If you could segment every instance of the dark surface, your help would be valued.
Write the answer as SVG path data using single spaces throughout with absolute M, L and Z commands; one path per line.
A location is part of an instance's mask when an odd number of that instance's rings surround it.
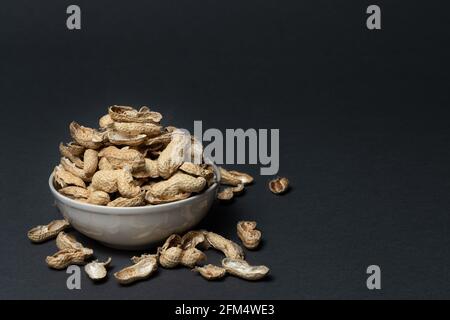
M 371 32 L 365 28 L 367 1 L 122 1 L 75 1 L 82 7 L 82 30 L 74 33 L 65 28 L 65 8 L 74 1 L 16 1 L 2 1 L 0 13 L 0 78 L 2 155 L 0 159 L 1 229 L 0 298 L 126 299 L 269 298 L 450 298 L 450 220 L 449 43 L 448 6 L 445 1 L 376 1 L 382 8 L 382 31 Z M 244 195 L 229 205 L 216 205 L 199 227 L 209 229 L 235 239 L 235 223 L 241 219 L 256 219 L 263 231 L 264 243 L 259 251 L 248 253 L 248 261 L 270 265 L 272 276 L 266 281 L 251 283 L 230 277 L 215 283 L 209 283 L 187 269 L 161 270 L 153 279 L 122 289 L 113 278 L 100 285 L 93 285 L 83 273 L 82 290 L 69 291 L 66 287 L 67 273 L 47 269 L 43 258 L 56 250 L 54 242 L 34 246 L 25 238 L 28 228 L 59 217 L 47 185 L 48 176 L 58 161 L 57 143 L 69 140 L 68 125 L 73 119 L 92 127 L 110 104 L 149 105 L 164 114 L 164 123 L 191 129 L 194 120 L 203 120 L 204 128 L 281 128 L 281 175 L 288 176 L 294 186 L 289 194 L 277 198 L 266 189 L 267 176 L 258 176 L 259 166 L 234 166 L 256 176 L 256 182 Z M 111 250 L 79 235 L 81 242 L 93 247 L 98 258 L 113 257 L 113 273 L 128 264 L 133 253 Z M 365 269 L 373 263 L 382 268 L 382 291 L 367 291 Z M 221 255 L 208 251 L 209 261 L 218 262 Z

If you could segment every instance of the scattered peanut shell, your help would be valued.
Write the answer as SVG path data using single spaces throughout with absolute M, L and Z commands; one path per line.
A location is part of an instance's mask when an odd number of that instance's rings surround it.
M 66 232 L 61 231 L 56 238 L 56 245 L 59 250 L 70 249 L 81 250 L 84 248 L 82 244 L 78 242 L 74 236 L 70 234 L 64 233 Z
M 229 175 L 230 174 L 239 180 L 240 180 L 241 183 L 245 185 L 250 184 L 253 182 L 254 178 L 248 174 L 240 172 L 235 170 L 228 171 Z
M 28 238 L 33 242 L 38 243 L 46 241 L 55 237 L 59 234 L 58 233 L 69 227 L 71 225 L 65 220 L 54 220 L 47 225 L 43 225 L 37 226 L 28 231 Z
M 231 200 L 234 196 L 242 193 L 244 189 L 244 184 L 242 183 L 234 187 L 227 187 L 218 192 L 217 197 L 220 200 L 226 200 L 224 201 Z
M 123 269 L 115 273 L 114 272 L 114 276 L 121 285 L 129 284 L 136 281 L 145 279 L 151 276 L 157 269 L 158 262 L 155 257 L 150 256 L 140 260 L 140 261 L 133 265 Z
M 208 280 L 216 280 L 220 279 L 224 277 L 226 273 L 226 271 L 224 268 L 210 264 L 199 267 L 198 266 L 191 270 L 195 271 L 193 272 L 198 272 L 202 277 Z
M 256 229 L 257 223 L 254 221 L 239 221 L 237 224 L 237 234 L 238 236 L 241 240 L 244 246 L 249 249 L 254 249 L 259 245 L 261 238 L 261 233 L 260 231 Z
M 85 260 L 91 256 L 92 252 L 87 250 L 67 249 L 63 249 L 51 256 L 47 256 L 46 261 L 47 265 L 52 268 L 59 270 L 64 269 L 70 265 L 76 264 L 77 265 L 85 265 Z
M 105 262 L 100 262 L 97 260 L 91 262 L 87 264 L 84 268 L 86 273 L 88 274 L 89 278 L 95 281 L 103 280 L 106 277 L 107 273 L 106 267 L 110 264 L 111 260 L 110 256 Z
M 180 262 L 182 265 L 187 267 L 192 268 L 197 264 L 202 261 L 206 260 L 206 256 L 203 252 L 198 249 L 194 247 L 192 247 L 182 251 Z
M 181 248 L 184 250 L 191 248 L 194 248 L 200 245 L 204 250 L 208 249 L 209 245 L 209 244 L 206 240 L 205 234 L 204 231 L 188 231 L 181 239 Z
M 289 181 L 287 178 L 281 177 L 279 177 L 275 179 L 270 181 L 269 184 L 269 188 L 272 193 L 277 194 L 281 194 L 285 192 L 286 192 L 289 187 Z
M 211 246 L 216 249 L 224 253 L 227 258 L 240 259 L 244 259 L 244 253 L 242 248 L 236 243 L 230 240 L 225 238 L 218 234 L 211 232 L 205 232 L 206 239 Z
M 261 279 L 265 277 L 269 272 L 269 268 L 263 265 L 257 266 L 252 266 L 248 264 L 245 260 L 228 258 L 222 259 L 222 265 L 226 272 L 237 277 L 247 280 L 251 280 L 253 281 Z
M 159 258 L 159 263 L 162 267 L 167 268 L 174 268 L 180 264 L 183 251 L 181 248 L 177 247 L 171 247 L 165 250 L 161 250 Z

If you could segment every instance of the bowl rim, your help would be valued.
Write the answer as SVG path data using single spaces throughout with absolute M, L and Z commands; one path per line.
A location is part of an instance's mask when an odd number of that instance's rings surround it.
M 72 207 L 89 211 L 93 211 L 98 213 L 111 214 L 111 215 L 118 214 L 143 214 L 150 213 L 154 210 L 156 212 L 158 208 L 170 209 L 171 208 L 175 209 L 181 205 L 186 205 L 204 197 L 211 192 L 217 191 L 218 185 L 217 181 L 201 193 L 190 197 L 189 198 L 172 202 L 154 205 L 149 205 L 133 207 L 111 207 L 85 203 L 72 199 L 59 193 L 56 189 L 53 183 L 53 171 L 48 180 L 50 190 L 54 197 L 59 200 Z M 216 165 L 212 164 L 217 175 L 218 169 Z M 219 177 L 216 179 L 220 179 L 220 175 Z

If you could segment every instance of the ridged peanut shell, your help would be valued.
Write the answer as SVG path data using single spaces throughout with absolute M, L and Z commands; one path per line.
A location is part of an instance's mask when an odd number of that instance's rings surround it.
M 274 179 L 269 182 L 269 188 L 272 193 L 277 194 L 281 194 L 287 191 L 289 187 L 289 181 L 287 178 L 281 177 L 277 177 L 279 178 Z
M 193 271 L 198 272 L 201 276 L 207 280 L 217 280 L 222 278 L 226 275 L 226 271 L 224 268 L 210 264 L 199 267 L 198 266 L 193 269 Z
M 261 235 L 262 237 L 261 231 L 260 231 L 256 229 L 257 223 L 254 221 L 239 221 L 237 224 L 237 234 L 238 236 L 241 240 L 244 246 L 249 249 L 255 249 L 259 244 L 261 240 Z
M 101 147 L 103 143 L 103 139 L 101 138 L 101 134 L 94 129 L 82 126 L 76 122 L 72 122 L 69 127 L 72 138 L 80 145 L 87 148 L 93 149 L 97 149 Z
M 140 187 L 135 184 L 131 173 L 127 167 L 121 170 L 117 170 L 116 174 L 117 178 L 117 182 L 118 190 L 121 195 L 126 198 L 131 198 L 135 197 L 139 195 L 141 191 Z
M 158 171 L 161 177 L 165 179 L 169 178 L 172 174 L 176 172 L 179 167 L 183 164 L 185 152 L 186 152 L 191 140 L 189 135 L 185 132 L 180 130 L 178 130 L 172 133 L 172 139 L 165 149 L 161 153 L 157 160 L 158 162 Z
M 171 177 L 167 180 L 155 183 L 150 188 L 148 192 L 155 197 L 163 199 L 177 195 L 181 193 L 187 193 L 200 192 L 205 188 L 206 184 L 206 180 L 202 177 L 193 177 L 187 174 L 182 173 L 178 172 Z
M 83 168 L 84 164 L 80 157 L 83 153 L 85 148 L 81 146 L 75 147 L 75 148 L 72 146 L 68 144 L 69 145 L 63 145 L 65 144 L 61 143 L 59 145 L 59 150 L 62 157 L 65 157 L 72 161 L 77 167 L 82 168 Z M 80 155 L 77 153 L 81 150 L 83 150 Z
M 99 152 L 99 156 L 103 158 L 103 157 L 107 159 L 110 165 L 115 169 L 121 169 L 126 166 L 130 166 L 133 171 L 143 169 L 145 166 L 145 159 L 143 155 L 139 151 L 125 147 L 121 149 L 114 146 L 110 146 L 103 149 Z
M 91 252 L 83 250 L 71 249 L 63 249 L 51 256 L 47 256 L 46 261 L 47 265 L 52 268 L 59 270 L 64 269 L 70 265 L 84 265 L 86 259 L 90 257 L 92 254 Z
M 106 268 L 110 263 L 112 258 L 108 258 L 107 261 L 103 262 L 99 262 L 98 260 L 93 261 L 87 264 L 84 268 L 86 273 L 89 277 L 91 279 L 95 281 L 99 281 L 104 279 L 107 275 L 107 271 Z
M 114 121 L 109 114 L 107 114 L 103 116 L 99 119 L 99 127 L 103 129 L 105 129 L 111 126 L 114 122 Z
M 128 198 L 120 197 L 108 203 L 107 206 L 112 207 L 130 207 L 141 206 L 145 204 L 144 198 L 145 194 L 142 191 L 139 195 L 133 198 Z
M 157 269 L 157 265 L 158 265 L 156 257 L 149 257 L 139 261 L 139 262 L 133 265 L 123 269 L 115 273 L 114 272 L 114 276 L 120 284 L 129 284 L 136 281 L 146 279 L 152 275 Z
M 169 248 L 161 251 L 159 258 L 159 263 L 162 267 L 167 268 L 173 268 L 179 265 L 183 252 L 182 248 L 176 247 L 171 247 Z
M 257 266 L 252 266 L 248 264 L 245 260 L 228 258 L 222 259 L 222 265 L 225 270 L 230 274 L 243 279 L 253 281 L 261 279 L 265 277 L 269 272 L 269 268 L 263 265 Z
M 62 188 L 72 185 L 80 187 L 85 188 L 86 186 L 85 182 L 79 177 L 64 169 L 65 168 L 61 165 L 57 165 L 59 166 L 56 166 L 53 172 L 54 176 L 54 180 L 57 186 L 57 187 Z
M 55 220 L 46 225 L 40 225 L 35 227 L 28 231 L 27 235 L 29 239 L 33 242 L 38 243 L 46 241 L 55 237 L 62 231 L 69 227 L 71 225 L 65 220 Z
M 136 146 L 138 146 L 142 144 L 146 141 L 147 137 L 145 134 L 131 135 L 115 131 L 109 131 L 107 135 L 108 139 L 108 141 L 115 145 Z
M 236 243 L 230 240 L 225 238 L 218 234 L 211 232 L 205 232 L 205 235 L 208 242 L 213 248 L 220 251 L 224 253 L 227 258 L 240 259 L 244 259 L 244 252 L 242 248 Z
M 81 187 L 73 186 L 67 186 L 69 187 L 62 188 L 58 190 L 59 193 L 65 196 L 69 197 L 73 199 L 86 199 L 88 198 L 90 194 L 89 190 L 86 189 Z
M 103 192 L 111 193 L 115 192 L 118 190 L 117 181 L 117 171 L 115 170 L 100 170 L 95 173 L 92 178 L 91 186 L 96 190 L 105 191 Z
M 111 201 L 110 198 L 109 194 L 103 191 L 97 190 L 95 191 L 90 192 L 88 199 L 87 197 L 87 202 L 91 204 L 99 205 L 103 206 L 108 204 Z
M 157 136 L 161 134 L 162 126 L 152 123 L 144 123 L 122 122 L 113 122 L 112 127 L 115 131 L 123 133 L 129 135 L 134 135 L 145 134 L 149 138 Z
M 98 152 L 95 150 L 90 149 L 86 149 L 84 153 L 83 162 L 84 163 L 83 168 L 84 172 L 86 176 L 91 176 L 97 171 L 98 163 Z
M 206 260 L 206 256 L 203 252 L 198 249 L 194 247 L 192 247 L 185 250 L 183 250 L 181 257 L 180 263 L 184 266 L 191 268 L 192 268 L 200 262 Z
M 84 248 L 82 244 L 78 242 L 74 236 L 70 234 L 68 234 L 62 231 L 63 232 L 60 232 L 56 238 L 56 245 L 59 250 L 70 249 L 81 250 Z

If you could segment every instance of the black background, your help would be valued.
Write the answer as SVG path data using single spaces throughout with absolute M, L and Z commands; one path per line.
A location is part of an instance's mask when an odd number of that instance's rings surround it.
M 0 159 L 1 229 L 0 298 L 6 298 L 229 299 L 378 298 L 450 298 L 449 249 L 450 168 L 449 87 L 449 14 L 447 1 L 234 1 L 175 1 L 171 0 L 137 1 L 30 1 L 14 0 L 0 3 L 0 83 L 2 155 Z M 288 176 L 294 186 L 289 194 L 279 197 L 270 194 L 265 186 L 269 177 L 258 176 L 259 166 L 234 166 L 256 176 L 256 183 L 230 205 L 216 204 L 200 226 L 235 239 L 235 223 L 242 219 L 255 219 L 263 230 L 264 242 L 259 251 L 248 253 L 249 262 L 270 265 L 272 276 L 266 281 L 251 283 L 230 277 L 215 283 L 207 282 L 187 269 L 160 270 L 154 278 L 126 288 L 120 287 L 112 277 L 105 284 L 93 285 L 83 272 L 82 291 L 66 289 L 67 273 L 47 269 L 44 257 L 57 251 L 54 242 L 33 246 L 25 236 L 29 228 L 59 217 L 47 185 L 48 176 L 58 161 L 57 143 L 69 140 L 68 125 L 72 119 L 89 126 L 97 126 L 97 120 L 111 104 L 148 105 L 164 114 L 164 123 L 192 129 L 194 120 L 203 120 L 203 128 L 280 128 L 280 175 Z M 113 257 L 113 273 L 128 264 L 133 253 L 108 249 L 78 234 L 83 243 L 94 248 L 97 258 Z M 382 8 L 382 30 L 370 31 L 365 27 L 366 7 L 376 3 Z M 366 267 L 372 264 L 380 265 L 382 270 L 382 291 L 369 291 L 366 287 Z M 78 4 L 82 11 L 82 31 L 70 31 L 65 27 L 68 4 Z M 208 251 L 209 262 L 218 263 L 221 255 Z

